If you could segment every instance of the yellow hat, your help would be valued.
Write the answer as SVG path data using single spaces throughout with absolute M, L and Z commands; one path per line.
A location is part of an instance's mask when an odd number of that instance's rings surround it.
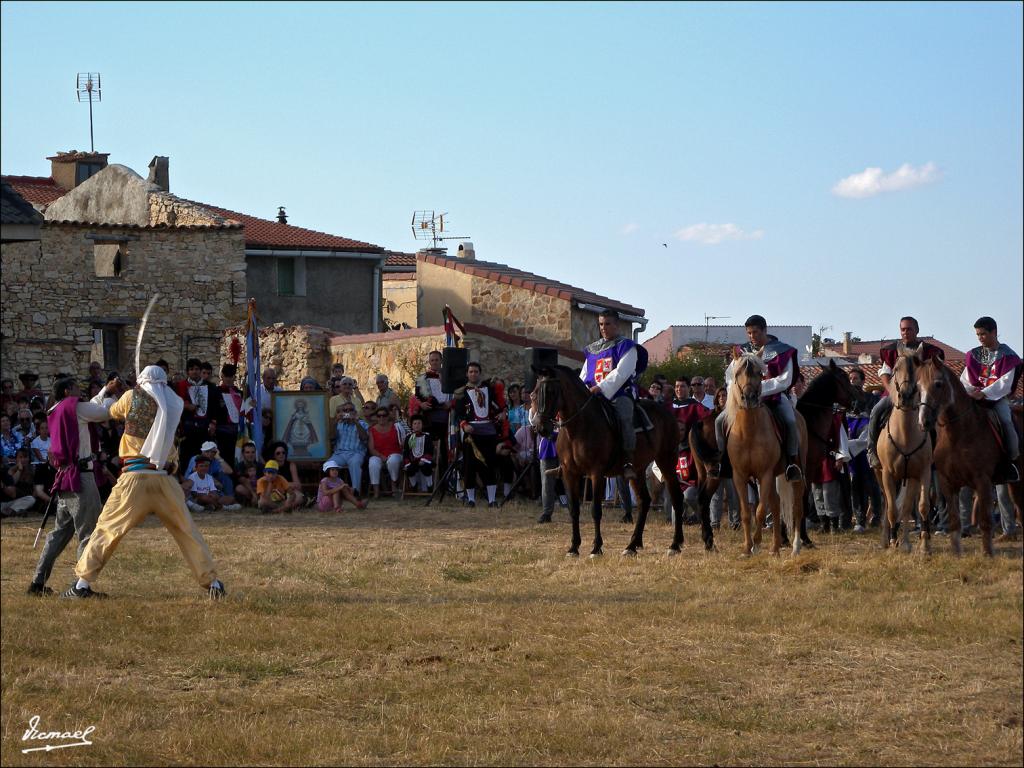
M 279 471 L 279 465 L 277 461 L 273 460 L 269 460 L 265 463 L 264 468 L 266 470 L 270 470 Z

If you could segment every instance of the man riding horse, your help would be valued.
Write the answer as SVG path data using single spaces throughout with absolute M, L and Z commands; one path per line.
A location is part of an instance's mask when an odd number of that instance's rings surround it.
M 1007 482 L 1018 482 L 1020 478 L 1015 463 L 1019 455 L 1019 441 L 1011 416 L 1009 400 L 1020 374 L 1021 360 L 1012 349 L 998 340 L 997 325 L 993 318 L 985 316 L 978 319 L 974 326 L 980 345 L 968 353 L 961 380 L 968 394 L 976 400 L 986 400 L 991 406 L 1000 421 L 1008 467 Z
M 631 339 L 619 334 L 619 313 L 613 309 L 605 309 L 600 312 L 598 319 L 601 338 L 586 347 L 584 351 L 586 358 L 579 377 L 594 395 L 601 395 L 611 402 L 618 419 L 622 441 L 621 445 L 624 456 L 622 478 L 628 481 L 636 478 L 633 462 L 636 440 L 633 418 L 637 376 L 646 368 L 647 357 L 646 351 Z
M 787 462 L 785 473 L 786 479 L 791 482 L 802 480 L 802 472 L 799 465 L 799 435 L 796 428 L 796 418 L 792 402 L 788 395 L 798 378 L 797 353 L 795 349 L 767 332 L 766 319 L 759 315 L 752 315 L 744 323 L 749 342 L 740 347 L 742 352 L 755 354 L 761 357 L 766 366 L 760 394 L 762 400 L 771 410 L 776 418 L 784 425 Z M 719 451 L 724 455 L 726 448 L 725 411 L 716 418 L 715 429 Z M 714 465 L 708 469 L 711 477 L 718 477 L 721 465 Z M 730 367 L 726 372 L 726 386 L 731 386 L 733 374 Z
M 891 342 L 882 346 L 879 351 L 881 363 L 878 373 L 883 384 L 887 389 L 897 360 L 904 351 L 915 351 L 920 349 L 920 359 L 923 363 L 935 357 L 944 362 L 944 353 L 939 347 L 918 339 L 919 327 L 918 321 L 912 315 L 900 318 L 900 340 Z M 883 424 L 888 418 L 893 406 L 891 398 L 883 397 L 873 408 L 869 419 L 867 454 L 870 466 L 874 469 L 880 469 L 881 465 L 876 452 L 877 441 Z

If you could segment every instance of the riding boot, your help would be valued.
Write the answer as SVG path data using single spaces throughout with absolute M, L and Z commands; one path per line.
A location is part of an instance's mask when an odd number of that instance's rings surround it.
M 1007 464 L 1006 477 L 1006 483 L 1015 483 L 1020 482 L 1021 478 L 1016 463 L 1016 458 L 1011 458 L 1007 455 L 1006 460 Z
M 875 444 L 869 441 L 866 452 L 868 463 L 871 468 L 875 470 L 879 470 L 882 468 L 879 457 L 878 457 Z
M 788 464 L 785 471 L 786 480 L 792 482 L 798 481 L 804 478 L 799 466 L 799 456 L 790 456 Z
M 633 451 L 624 451 L 624 458 L 622 478 L 626 481 L 637 479 L 637 476 L 633 466 Z

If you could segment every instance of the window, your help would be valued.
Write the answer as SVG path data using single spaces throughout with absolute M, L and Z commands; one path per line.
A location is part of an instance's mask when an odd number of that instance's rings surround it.
M 95 276 L 100 277 L 122 278 L 126 266 L 127 243 L 123 242 L 112 243 L 108 242 L 99 242 L 94 244 L 94 260 Z
M 291 296 L 295 295 L 295 258 L 277 258 L 277 289 L 278 295 L 287 296 Z
M 119 370 L 121 366 L 122 332 L 122 326 L 111 324 L 98 324 L 93 326 L 93 333 L 94 341 L 92 353 L 92 359 L 99 361 L 106 371 Z
M 80 184 L 104 168 L 104 164 L 98 163 L 80 162 L 76 164 L 76 186 Z

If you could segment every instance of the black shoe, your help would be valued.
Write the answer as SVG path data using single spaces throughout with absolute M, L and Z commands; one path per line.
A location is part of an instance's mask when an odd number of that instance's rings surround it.
M 475 508 L 476 505 L 474 500 L 467 500 L 465 504 L 467 507 L 471 508 Z
M 489 502 L 488 503 L 488 508 L 497 508 L 499 504 L 495 501 L 491 501 Z
M 105 598 L 108 596 L 104 593 L 96 592 L 89 587 L 79 588 L 73 584 L 69 589 L 62 593 L 60 597 L 70 599 Z
M 224 585 L 219 580 L 215 580 L 208 588 L 208 592 L 210 600 L 219 600 L 225 598 L 227 594 Z
M 795 482 L 803 479 L 803 475 L 799 467 L 794 462 L 786 466 L 785 475 L 786 480 L 790 482 Z
M 539 524 L 552 523 L 552 519 L 551 515 L 546 513 L 542 513 L 536 521 Z
M 28 595 L 46 596 L 54 594 L 53 590 L 47 586 L 34 582 L 32 582 L 27 590 Z

